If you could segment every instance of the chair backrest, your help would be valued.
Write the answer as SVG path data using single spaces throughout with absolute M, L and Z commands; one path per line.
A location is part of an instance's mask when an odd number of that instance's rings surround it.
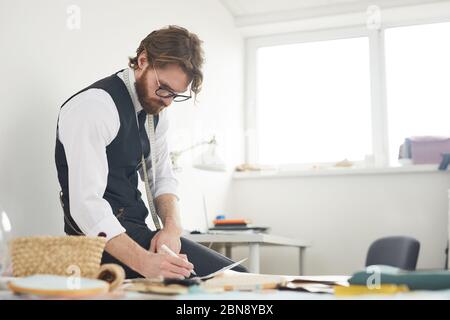
M 415 270 L 418 258 L 420 247 L 420 242 L 413 238 L 402 236 L 394 236 L 390 237 L 381 238 L 372 243 L 368 251 L 366 261 L 366 266 L 375 265 L 387 265 L 400 268 L 406 270 Z

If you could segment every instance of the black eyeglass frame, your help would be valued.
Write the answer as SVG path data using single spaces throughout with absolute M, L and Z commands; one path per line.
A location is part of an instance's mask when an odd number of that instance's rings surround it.
M 153 64 L 153 69 L 155 72 L 156 78 L 159 88 L 155 90 L 155 94 L 160 97 L 163 98 L 171 98 L 175 102 L 182 102 L 188 100 L 193 97 L 191 95 L 187 96 L 188 95 L 183 95 L 177 94 L 171 90 L 166 88 L 162 88 L 159 79 L 155 66 Z M 165 91 L 169 93 L 165 95 L 161 94 L 161 91 Z
M 160 86 L 155 92 L 156 95 L 162 98 L 172 98 L 174 102 L 182 102 L 190 99 L 193 96 L 181 95 L 177 94 L 170 90 L 165 88 L 163 88 Z M 162 94 L 161 91 L 165 91 L 169 93 L 167 94 Z

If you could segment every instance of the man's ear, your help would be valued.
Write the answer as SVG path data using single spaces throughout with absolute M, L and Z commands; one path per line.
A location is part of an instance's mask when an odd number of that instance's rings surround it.
M 146 51 L 145 50 L 139 54 L 138 59 L 138 69 L 143 70 L 148 66 L 148 63 Z

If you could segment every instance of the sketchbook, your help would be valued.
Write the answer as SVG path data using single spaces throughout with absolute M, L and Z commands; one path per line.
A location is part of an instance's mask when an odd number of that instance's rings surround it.
M 143 278 L 131 279 L 124 280 L 124 289 L 127 291 L 135 291 L 145 293 L 154 293 L 170 295 L 177 294 L 184 294 L 188 292 L 188 287 L 196 285 L 204 286 L 207 282 L 216 278 L 220 278 L 228 272 L 238 274 L 242 273 L 233 271 L 231 269 L 248 259 L 245 258 L 209 274 L 201 277 L 196 277 L 185 279 L 157 278 L 151 278 L 147 279 Z M 211 286 L 207 286 L 208 291 L 219 289 L 214 284 Z M 223 286 L 221 286 L 221 290 L 223 291 Z
M 200 277 L 196 277 L 199 279 L 204 281 L 212 278 L 218 275 L 239 265 L 248 259 L 246 258 L 245 258 L 241 260 L 233 263 L 225 267 L 207 275 Z
M 278 275 L 261 274 L 237 272 L 230 270 L 228 270 L 202 283 L 202 287 L 207 290 L 214 289 L 222 289 L 226 291 L 234 290 L 243 291 L 256 291 L 264 289 L 274 289 L 287 283 L 287 277 Z

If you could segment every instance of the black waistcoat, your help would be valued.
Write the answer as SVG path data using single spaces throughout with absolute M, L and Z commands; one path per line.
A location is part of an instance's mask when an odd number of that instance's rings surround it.
M 95 83 L 75 94 L 64 103 L 61 108 L 70 100 L 77 95 L 89 89 L 94 88 L 105 90 L 113 99 L 120 118 L 120 128 L 116 137 L 106 148 L 108 171 L 107 185 L 103 197 L 111 206 L 114 215 L 119 216 L 125 215 L 127 220 L 141 224 L 145 224 L 145 219 L 148 215 L 148 211 L 142 200 L 140 191 L 138 189 L 138 175 L 142 154 L 142 146 L 141 139 L 146 141 L 148 146 L 148 137 L 143 130 L 139 131 L 137 123 L 135 110 L 129 93 L 123 81 L 118 77 L 116 73 Z M 55 153 L 55 159 L 59 181 L 62 193 L 61 200 L 64 209 L 65 219 L 64 231 L 68 234 L 80 234 L 80 230 L 70 215 L 68 169 L 64 148 L 57 135 Z M 159 116 L 155 116 L 154 122 L 156 127 Z

